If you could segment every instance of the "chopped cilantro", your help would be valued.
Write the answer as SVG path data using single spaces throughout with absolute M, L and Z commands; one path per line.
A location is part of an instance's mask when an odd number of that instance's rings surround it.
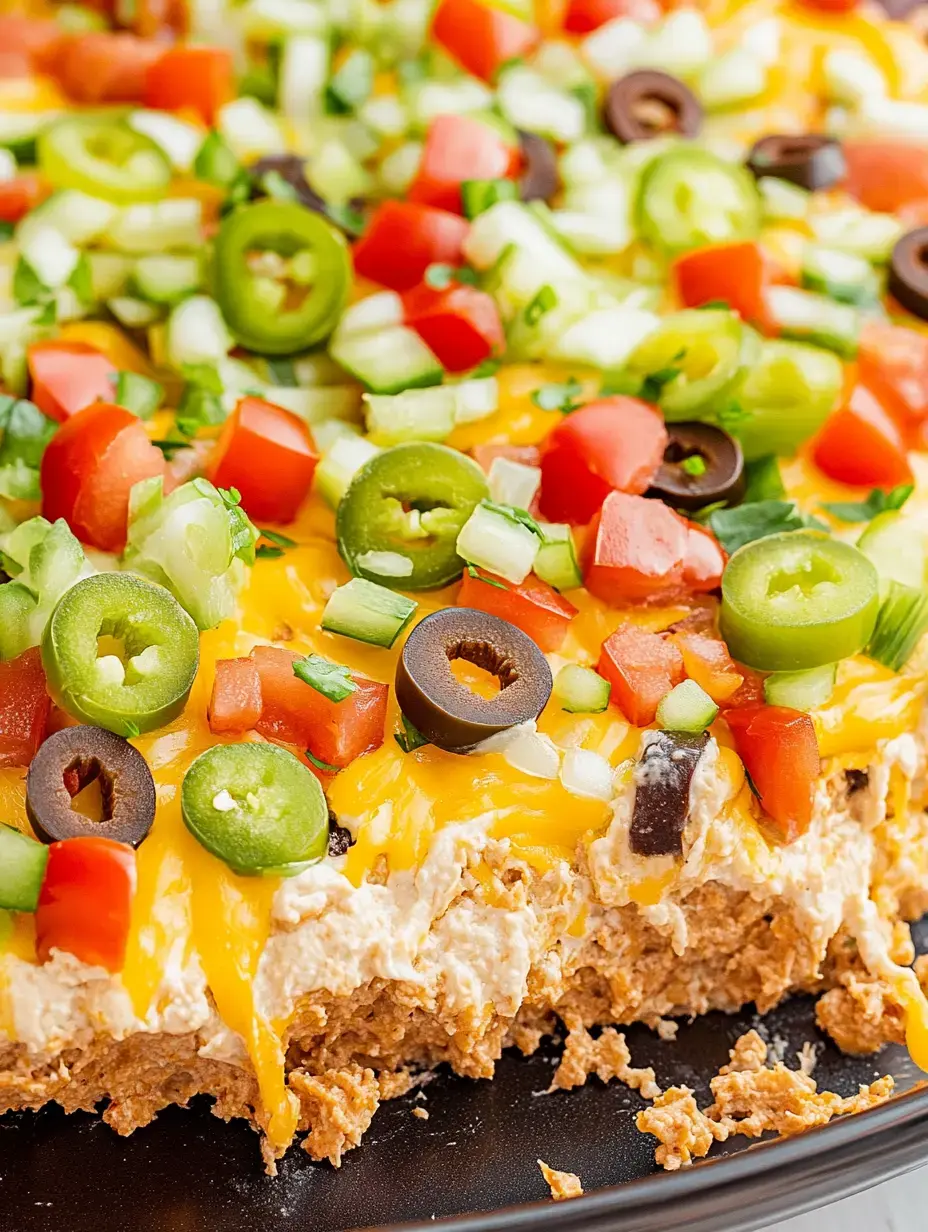
M 403 733 L 394 733 L 394 739 L 405 754 L 430 743 L 403 714 L 402 717 Z
M 823 503 L 821 507 L 840 521 L 855 523 L 870 521 L 881 513 L 900 510 L 912 494 L 915 487 L 911 484 L 896 486 L 888 493 L 881 489 L 873 489 L 863 502 L 837 502 Z
M 340 768 L 315 757 L 309 749 L 305 749 L 305 757 L 317 768 L 324 773 L 331 774 L 338 774 Z
M 493 578 L 482 575 L 474 564 L 467 563 L 467 572 L 469 576 L 478 580 L 488 585 L 505 590 L 509 589 L 505 584 Z
M 828 530 L 826 526 L 819 520 L 801 512 L 794 501 L 765 500 L 730 508 L 724 508 L 713 511 L 708 518 L 709 525 L 726 552 L 730 554 L 746 544 L 777 533 L 802 529 Z
M 520 525 L 531 531 L 541 540 L 543 536 L 541 528 L 528 512 L 523 509 L 508 505 L 495 502 L 484 498 L 480 503 L 482 507 L 505 518 L 516 525 Z
M 746 490 L 744 500 L 747 503 L 781 499 L 786 494 L 780 473 L 778 459 L 774 454 L 767 454 L 745 463 Z
M 559 411 L 566 415 L 574 410 L 582 403 L 578 400 L 582 397 L 583 385 L 574 377 L 569 377 L 566 382 L 545 384 L 531 393 L 531 401 L 542 410 L 551 411 Z

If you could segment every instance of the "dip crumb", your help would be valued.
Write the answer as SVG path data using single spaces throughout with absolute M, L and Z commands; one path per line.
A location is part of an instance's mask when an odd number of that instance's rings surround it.
M 429 1119 L 429 1114 L 428 1110 L 420 1106 L 418 1106 L 412 1109 L 412 1115 L 417 1118 L 424 1121 Z
M 678 1032 L 678 1024 L 675 1020 L 660 1018 L 656 1026 L 656 1032 L 659 1038 L 663 1041 L 672 1041 L 676 1039 Z
M 637 1114 L 636 1123 L 638 1129 L 657 1138 L 660 1144 L 655 1151 L 656 1162 L 667 1171 L 675 1171 L 692 1163 L 694 1158 L 702 1158 L 707 1154 L 714 1141 L 726 1141 L 729 1132 L 705 1116 L 699 1109 L 691 1089 L 681 1086 L 670 1088 L 657 1097 L 652 1106 Z
M 604 1028 L 595 1040 L 585 1028 L 579 1016 L 569 1014 L 564 1017 L 569 1033 L 562 1058 L 553 1080 L 552 1089 L 570 1090 L 584 1085 L 590 1073 L 595 1073 L 601 1081 L 606 1082 L 616 1079 L 639 1091 L 644 1098 L 652 1099 L 660 1094 L 653 1068 L 632 1068 L 630 1054 L 624 1036 L 611 1027 Z
M 552 1168 L 542 1160 L 538 1158 L 537 1163 L 550 1190 L 551 1198 L 555 1201 L 561 1201 L 581 1196 L 584 1192 L 580 1179 L 576 1174 L 557 1170 Z

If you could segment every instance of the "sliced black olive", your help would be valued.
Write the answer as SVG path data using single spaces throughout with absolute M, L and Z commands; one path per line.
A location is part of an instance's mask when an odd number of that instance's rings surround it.
M 682 853 L 682 835 L 688 818 L 690 785 L 697 764 L 708 743 L 708 733 L 693 734 L 669 731 L 656 731 L 648 734 L 648 742 L 634 772 L 636 793 L 629 838 L 631 850 L 640 856 L 675 855 Z
M 664 459 L 646 495 L 661 499 L 677 508 L 694 511 L 713 503 L 723 501 L 732 506 L 742 501 L 745 492 L 744 461 L 740 444 L 725 431 L 711 424 L 693 421 L 667 424 L 669 441 L 664 453 Z
M 403 713 L 428 742 L 451 752 L 466 753 L 484 739 L 540 715 L 552 690 L 552 675 L 542 652 L 532 640 L 506 620 L 473 609 L 447 607 L 420 621 L 409 636 L 397 667 L 395 683 L 396 697 Z M 455 679 L 449 663 L 459 657 L 496 675 L 501 685 L 498 695 L 488 700 L 478 695 Z
M 703 118 L 703 109 L 697 98 L 685 84 L 673 76 L 656 70 L 642 69 L 633 72 L 615 81 L 609 88 L 604 105 L 604 117 L 606 125 L 616 138 L 624 144 L 671 134 L 693 138 L 699 133 Z
M 143 756 L 127 741 L 109 731 L 94 726 L 82 725 L 62 729 L 46 739 L 31 762 L 27 778 L 26 806 L 29 819 L 37 836 L 47 843 L 77 837 L 104 837 L 137 847 L 148 834 L 155 816 L 155 787 L 151 772 Z M 95 781 L 99 783 L 102 816 L 97 821 L 72 808 L 73 798 Z
M 329 827 L 328 852 L 329 857 L 344 855 L 355 842 L 350 830 L 340 825 L 335 814 L 330 807 L 328 822 Z
M 350 235 L 354 234 L 354 221 L 349 218 L 353 214 L 359 214 L 364 208 L 364 201 L 356 198 L 349 201 L 347 210 L 331 206 L 310 186 L 306 178 L 306 160 L 294 154 L 267 155 L 253 164 L 249 169 L 253 184 L 252 196 L 276 195 L 267 182 L 267 177 L 275 174 L 293 189 L 300 204 L 313 211 L 322 214 L 337 226 Z
M 754 144 L 748 156 L 747 165 L 756 178 L 768 176 L 782 179 L 809 190 L 827 189 L 845 178 L 847 170 L 843 149 L 835 138 L 819 134 L 800 135 L 774 134 L 763 137 Z
M 890 19 L 897 21 L 903 21 L 907 19 L 927 1 L 925 0 L 879 0 L 880 5 Z
M 850 796 L 867 789 L 869 786 L 869 774 L 867 770 L 847 769 L 844 775 L 847 795 Z
M 524 166 L 519 182 L 519 194 L 522 201 L 541 200 L 547 202 L 554 197 L 560 186 L 556 154 L 553 145 L 544 138 L 534 133 L 518 130 L 518 135 Z
M 900 305 L 916 316 L 928 320 L 928 227 L 921 227 L 902 236 L 894 246 L 889 267 L 888 290 Z

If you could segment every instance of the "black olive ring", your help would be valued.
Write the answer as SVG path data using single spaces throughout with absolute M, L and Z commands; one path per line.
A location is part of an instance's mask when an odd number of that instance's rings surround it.
M 891 256 L 888 279 L 888 290 L 901 306 L 922 320 L 928 320 L 928 227 L 921 227 L 905 234 L 896 243 Z
M 699 133 L 703 118 L 703 108 L 693 92 L 682 82 L 669 74 L 657 70 L 643 69 L 632 72 L 612 83 L 608 91 L 604 106 L 604 118 L 606 125 L 616 138 L 624 144 L 672 134 L 693 138 Z
M 826 189 L 843 180 L 847 172 L 846 162 L 841 144 L 833 137 L 813 133 L 800 135 L 774 134 L 763 137 L 754 144 L 747 158 L 747 166 L 756 178 L 773 177 L 785 180 L 810 191 Z
M 664 459 L 646 495 L 661 499 L 676 508 L 692 512 L 711 504 L 723 501 L 730 506 L 740 504 L 745 492 L 744 461 L 740 443 L 721 428 L 711 424 L 695 421 L 667 424 L 669 441 L 664 453 Z

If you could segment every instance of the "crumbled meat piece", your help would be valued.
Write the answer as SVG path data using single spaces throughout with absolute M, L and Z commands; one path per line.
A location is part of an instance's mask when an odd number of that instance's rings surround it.
M 639 1090 L 644 1098 L 652 1099 L 661 1093 L 652 1068 L 639 1069 L 631 1066 L 631 1056 L 623 1035 L 610 1028 L 604 1028 L 596 1040 L 591 1036 L 578 1017 L 569 1014 L 565 1019 L 569 1033 L 562 1058 L 554 1077 L 552 1089 L 571 1089 L 584 1085 L 590 1073 L 595 1073 L 604 1083 L 616 1078 L 634 1089 Z
M 693 1159 L 705 1157 L 714 1141 L 725 1141 L 729 1130 L 707 1118 L 699 1109 L 691 1089 L 684 1087 L 671 1087 L 657 1098 L 652 1106 L 638 1113 L 636 1120 L 637 1129 L 658 1138 L 660 1144 L 655 1153 L 656 1162 L 667 1171 L 674 1171 L 692 1163 Z
M 313 1159 L 328 1159 L 334 1167 L 340 1168 L 343 1154 L 360 1143 L 380 1102 L 380 1089 L 375 1071 L 353 1064 L 343 1070 L 331 1070 L 317 1077 L 298 1069 L 289 1074 L 289 1086 L 300 1100 L 300 1116 L 299 1129 L 309 1131 L 302 1146 Z
M 841 986 L 832 989 L 820 997 L 816 1005 L 816 1023 L 823 1031 L 827 1032 L 843 1052 L 860 1055 L 875 1052 L 890 1043 L 903 1043 L 905 1039 L 905 1013 L 889 984 L 864 972 L 849 971 L 840 976 Z
M 581 1196 L 584 1192 L 582 1185 L 578 1176 L 572 1173 L 555 1170 L 540 1159 L 537 1162 L 545 1180 L 549 1187 L 551 1196 L 554 1201 L 560 1201 Z

